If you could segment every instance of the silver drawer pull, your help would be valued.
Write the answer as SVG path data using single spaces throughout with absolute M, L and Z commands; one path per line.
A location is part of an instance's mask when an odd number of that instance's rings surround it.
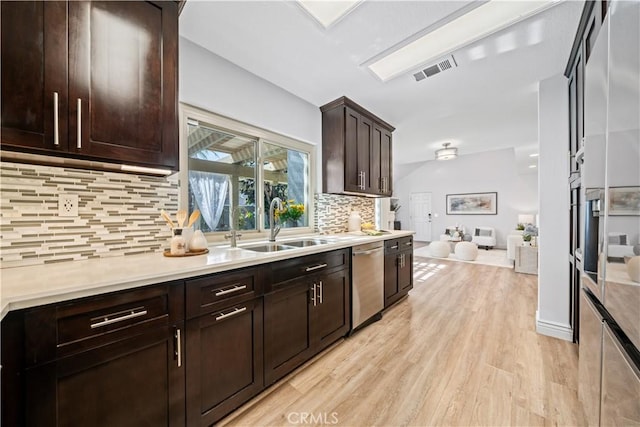
M 412 242 L 406 242 L 405 245 L 407 246 L 411 246 L 412 244 Z
M 77 149 L 81 149 L 82 147 L 82 102 L 80 98 L 78 98 L 77 101 L 77 145 L 76 143 Z
M 149 312 L 142 307 L 137 307 L 132 309 L 119 312 L 96 318 L 91 319 L 92 321 L 100 318 L 104 320 L 91 324 L 89 328 L 93 329 L 106 326 L 112 324 L 135 318 L 139 317 L 144 316 Z
M 304 270 L 307 272 L 308 272 L 320 269 L 326 267 L 327 267 L 327 265 L 326 263 L 322 263 L 314 266 L 308 267 Z
M 395 246 L 390 247 L 390 249 L 398 249 L 398 245 L 393 245 Z
M 247 285 L 234 284 L 231 288 L 224 289 L 219 291 L 215 293 L 215 296 L 220 296 L 225 295 L 236 292 L 242 290 L 247 289 Z M 216 290 L 212 290 L 213 293 Z
M 221 314 L 215 318 L 216 322 L 224 319 L 230 317 L 237 315 L 247 310 L 247 307 L 243 307 L 241 308 L 234 308 L 234 310 L 228 313 L 225 313 Z
M 53 95 L 53 99 L 54 117 L 53 115 L 54 123 L 54 145 L 59 147 L 59 97 L 58 92 L 54 92 Z

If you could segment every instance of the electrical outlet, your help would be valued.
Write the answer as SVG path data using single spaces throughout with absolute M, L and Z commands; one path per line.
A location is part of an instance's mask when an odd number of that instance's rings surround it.
M 58 198 L 58 215 L 61 217 L 78 217 L 78 195 L 74 194 L 60 194 Z

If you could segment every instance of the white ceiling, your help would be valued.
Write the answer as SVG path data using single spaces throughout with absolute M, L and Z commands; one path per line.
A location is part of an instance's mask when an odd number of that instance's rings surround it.
M 458 67 L 417 82 L 410 73 L 383 83 L 366 68 L 371 59 L 414 36 L 443 24 L 478 3 L 463 1 L 387 1 L 365 0 L 337 23 L 325 30 L 295 1 L 202 1 L 188 0 L 180 18 L 180 35 L 317 106 L 345 95 L 396 127 L 394 134 L 394 164 L 399 165 L 433 159 L 435 150 L 447 141 L 458 147 L 460 155 L 505 148 L 514 147 L 521 172 L 534 171 L 527 166 L 536 161 L 528 156 L 537 151 L 537 82 L 564 71 L 583 5 L 583 1 L 566 1 L 477 42 L 453 52 Z

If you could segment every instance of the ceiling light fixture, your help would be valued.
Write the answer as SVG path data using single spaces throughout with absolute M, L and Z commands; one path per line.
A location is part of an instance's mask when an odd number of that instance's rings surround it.
M 457 153 L 457 148 L 453 147 L 449 148 L 450 143 L 443 143 L 444 148 L 437 150 L 436 149 L 435 156 L 436 160 L 448 160 L 456 158 L 458 154 Z
M 534 154 L 530 154 L 529 157 L 537 157 L 540 155 L 537 153 L 532 153 Z
M 353 10 L 362 0 L 321 1 L 317 0 L 298 0 L 298 4 L 307 12 L 326 29 Z
M 528 166 L 530 167 L 528 168 L 533 168 L 531 169 L 536 168 L 537 168 L 537 165 L 533 164 Z
M 383 82 L 445 55 L 503 29 L 559 3 L 558 0 L 545 0 L 532 2 L 510 1 L 490 1 L 451 21 L 380 58 L 368 66 Z

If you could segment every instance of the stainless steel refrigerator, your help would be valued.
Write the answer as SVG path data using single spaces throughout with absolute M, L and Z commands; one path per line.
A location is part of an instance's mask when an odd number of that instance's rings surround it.
M 640 278 L 631 266 L 640 261 L 640 208 L 640 0 L 613 0 L 585 69 L 585 139 L 583 183 L 587 192 L 600 200 L 585 200 L 584 215 L 599 216 L 597 221 L 585 221 L 584 254 L 597 261 L 595 265 L 583 266 L 580 314 L 579 361 L 579 396 L 590 424 L 606 426 L 640 425 Z M 597 204 L 598 209 L 589 209 Z

